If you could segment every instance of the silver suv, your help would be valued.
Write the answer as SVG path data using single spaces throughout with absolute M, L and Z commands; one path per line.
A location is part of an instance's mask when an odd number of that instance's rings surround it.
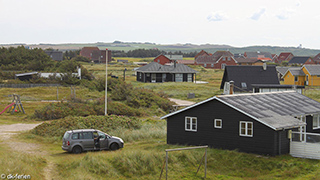
M 112 136 L 109 135 L 101 131 L 93 129 L 80 129 L 76 130 L 66 131 L 63 137 L 63 140 L 62 149 L 66 151 L 76 153 L 76 154 L 80 153 L 84 151 L 99 150 L 116 150 L 124 147 L 124 143 L 122 139 L 118 137 Z

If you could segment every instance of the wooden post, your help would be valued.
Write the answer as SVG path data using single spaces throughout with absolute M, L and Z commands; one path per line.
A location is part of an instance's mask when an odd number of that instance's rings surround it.
M 167 180 L 168 170 L 168 151 L 166 151 L 166 180 Z

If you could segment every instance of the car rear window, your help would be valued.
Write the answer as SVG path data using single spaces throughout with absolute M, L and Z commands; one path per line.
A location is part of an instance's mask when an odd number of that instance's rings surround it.
M 65 133 L 63 137 L 65 139 L 69 139 L 70 135 L 70 133 L 66 132 Z
M 79 133 L 73 133 L 72 135 L 72 139 L 79 139 Z

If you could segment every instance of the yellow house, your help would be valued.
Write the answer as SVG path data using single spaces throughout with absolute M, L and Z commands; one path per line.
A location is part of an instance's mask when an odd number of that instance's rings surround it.
M 303 70 L 302 71 L 300 67 L 296 68 L 297 67 L 293 68 L 289 68 L 284 74 L 282 78 L 284 79 L 284 84 L 291 85 L 305 85 L 305 81 L 306 75 Z
M 305 82 L 306 84 L 304 85 L 313 86 L 320 86 L 320 65 L 304 65 L 302 68 L 302 70 L 305 74 Z

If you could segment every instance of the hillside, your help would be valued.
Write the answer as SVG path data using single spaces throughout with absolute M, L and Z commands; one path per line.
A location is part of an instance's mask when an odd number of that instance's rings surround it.
M 169 51 L 173 51 L 191 52 L 204 50 L 210 53 L 214 53 L 215 51 L 222 50 L 228 50 L 235 54 L 242 53 L 250 51 L 254 51 L 269 52 L 273 54 L 279 54 L 282 52 L 291 52 L 297 56 L 314 56 L 320 52 L 320 49 L 312 49 L 292 47 L 268 46 L 257 46 L 239 47 L 235 47 L 228 45 L 206 44 L 197 45 L 188 43 L 184 44 L 160 44 L 145 42 L 146 43 L 136 42 L 127 42 L 115 41 L 111 43 L 98 42 L 96 43 L 82 43 L 74 44 L 72 43 L 66 44 L 14 44 L 0 45 L 1 46 L 6 47 L 22 45 L 26 47 L 33 48 L 40 48 L 45 49 L 49 48 L 58 49 L 63 51 L 68 50 L 77 50 L 83 47 L 88 46 L 96 46 L 102 49 L 107 48 L 111 50 L 122 50 L 127 51 L 137 49 L 152 49 L 156 48 L 160 50 Z

